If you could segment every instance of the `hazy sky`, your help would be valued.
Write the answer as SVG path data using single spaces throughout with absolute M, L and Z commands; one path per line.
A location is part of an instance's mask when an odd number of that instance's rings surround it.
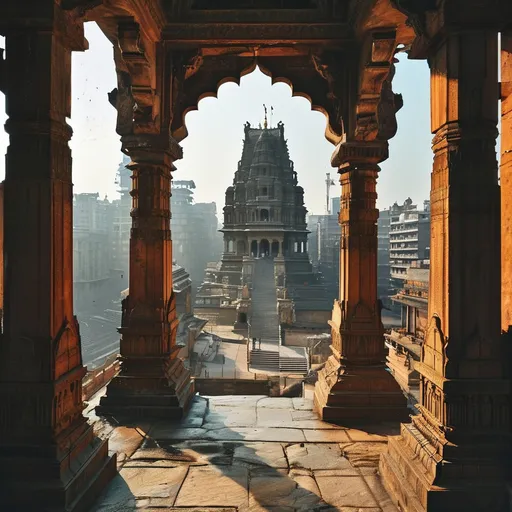
M 206 98 L 200 102 L 198 111 L 189 113 L 186 118 L 189 135 L 183 142 L 184 158 L 176 163 L 175 179 L 195 180 L 196 186 L 195 197 L 198 202 L 216 201 L 219 212 L 223 208 L 225 190 L 231 183 L 241 154 L 244 122 L 249 121 L 254 127 L 263 120 L 263 104 L 274 107 L 273 126 L 283 120 L 291 158 L 295 163 L 300 185 L 304 187 L 306 206 L 311 213 L 325 213 L 325 173 L 330 171 L 337 184 L 338 176 L 330 164 L 330 157 L 334 148 L 324 137 L 326 119 L 323 114 L 311 111 L 309 102 L 302 98 L 292 98 L 290 88 L 285 84 L 271 85 L 270 79 L 257 70 L 241 80 L 241 86 L 229 82 L 221 87 L 217 98 Z M 117 86 L 111 46 L 95 24 L 87 23 L 85 32 L 91 47 L 86 53 L 73 53 L 72 98 L 72 125 L 74 133 L 71 143 L 73 154 L 73 179 L 76 192 L 97 192 L 112 199 L 116 197 L 115 173 L 121 160 L 119 136 L 115 132 L 116 111 L 107 101 L 107 93 Z M 399 131 L 390 142 L 390 158 L 383 164 L 378 183 L 378 208 L 388 207 L 395 201 L 401 202 L 409 196 L 420 205 L 429 195 L 432 156 L 429 111 L 429 77 L 427 64 L 423 61 L 409 61 L 402 55 L 394 81 L 394 90 L 404 95 L 404 107 L 398 114 Z M 0 153 L 5 153 L 8 142 L 6 133 L 0 129 Z M 0 94 L 0 124 L 5 122 L 4 98 Z M 0 158 L 0 179 L 4 176 L 5 159 Z M 339 195 L 340 188 L 338 184 L 331 189 L 331 196 Z

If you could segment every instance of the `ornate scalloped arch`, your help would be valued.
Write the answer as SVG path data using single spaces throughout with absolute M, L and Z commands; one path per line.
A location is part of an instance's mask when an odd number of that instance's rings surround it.
M 349 110 L 343 103 L 342 85 L 337 83 L 334 74 L 319 68 L 321 61 L 319 56 L 305 55 L 289 57 L 261 57 L 233 55 L 228 54 L 209 56 L 193 55 L 174 52 L 172 56 L 173 64 L 172 97 L 172 112 L 171 135 L 179 142 L 187 136 L 185 117 L 188 112 L 197 110 L 199 101 L 207 97 L 217 97 L 220 86 L 228 82 L 233 82 L 239 85 L 241 77 L 251 73 L 258 65 L 263 73 L 270 77 L 273 84 L 282 82 L 290 86 L 293 97 L 304 97 L 310 102 L 312 110 L 323 113 L 327 118 L 325 136 L 333 144 L 339 143 L 344 133 L 344 116 Z

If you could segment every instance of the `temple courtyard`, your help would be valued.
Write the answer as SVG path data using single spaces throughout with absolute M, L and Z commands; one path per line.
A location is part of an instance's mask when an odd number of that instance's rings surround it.
M 205 397 L 196 395 L 185 418 L 177 423 L 159 420 L 123 426 L 95 417 L 94 410 L 102 391 L 88 405 L 87 414 L 100 437 L 109 437 L 110 450 L 117 453 L 118 474 L 91 508 L 91 512 L 112 512 L 138 510 L 155 510 L 202 512 L 289 512 L 328 511 L 359 512 L 397 512 L 382 484 L 378 471 L 379 456 L 387 447 L 387 435 L 398 434 L 398 425 L 381 425 L 377 428 L 367 427 L 361 430 L 334 425 L 321 421 L 313 410 L 312 394 L 306 391 L 306 398 L 271 398 L 264 396 L 225 396 Z

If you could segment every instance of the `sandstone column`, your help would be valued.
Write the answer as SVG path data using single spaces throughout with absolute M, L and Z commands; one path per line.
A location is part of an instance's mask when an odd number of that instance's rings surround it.
M 502 109 L 501 128 L 501 161 L 500 174 L 501 196 L 502 274 L 502 330 L 507 331 L 512 325 L 512 204 L 512 31 L 501 32 L 501 105 Z
M 497 512 L 509 509 L 510 503 L 506 490 L 510 457 L 510 350 L 500 339 L 500 194 L 497 177 L 496 144 L 498 111 L 497 33 L 481 31 L 463 31 L 451 32 L 430 54 L 431 84 L 431 109 L 434 158 L 431 189 L 431 259 L 429 301 L 429 321 L 420 362 L 414 365 L 420 375 L 420 414 L 412 418 L 412 424 L 402 425 L 400 436 L 390 439 L 387 453 L 381 457 L 380 469 L 386 484 L 405 510 L 445 512 L 456 510 Z
M 107 443 L 95 437 L 83 414 L 82 380 L 86 372 L 82 362 L 79 328 L 73 312 L 72 183 L 70 150 L 68 144 L 72 131 L 66 120 L 70 113 L 71 50 L 85 50 L 86 44 L 81 27 L 58 23 L 63 16 L 52 0 L 39 0 L 37 8 L 38 17 L 34 22 L 26 17 L 30 10 L 24 2 L 12 3 L 7 10 L 10 15 L 0 21 L 9 25 L 0 29 L 6 36 L 6 61 L 3 67 L 8 120 L 5 126 L 10 138 L 6 161 L 4 220 L 5 291 L 4 298 L 4 329 L 0 339 L 0 494 L 4 510 L 41 510 L 42 503 L 47 510 L 75 510 L 76 505 L 86 508 L 116 471 L 115 457 L 109 457 Z
M 133 209 L 130 243 L 130 257 L 129 296 L 123 301 L 121 333 L 121 372 L 108 386 L 107 393 L 97 409 L 100 414 L 109 414 L 121 417 L 127 416 L 180 417 L 192 394 L 194 387 L 189 374 L 177 356 L 176 333 L 178 322 L 172 285 L 172 246 L 170 224 L 170 198 L 172 162 L 181 157 L 181 147 L 167 135 L 141 135 L 122 136 L 123 151 L 131 157 Z
M 398 384 L 386 369 L 384 340 L 380 306 L 377 296 L 377 235 L 376 182 L 379 169 L 378 163 L 387 158 L 388 150 L 387 142 L 346 142 L 339 145 L 333 158 L 333 164 L 339 168 L 342 191 L 339 217 L 341 228 L 340 259 L 340 300 L 335 302 L 330 323 L 332 331 L 332 354 L 320 374 L 315 390 L 315 407 L 326 422 L 361 423 L 385 420 L 405 420 L 407 416 L 406 400 Z

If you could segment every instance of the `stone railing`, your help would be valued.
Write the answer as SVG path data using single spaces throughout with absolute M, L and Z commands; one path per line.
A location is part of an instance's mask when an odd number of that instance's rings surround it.
M 83 400 L 87 401 L 100 389 L 104 386 L 119 372 L 120 364 L 117 358 L 117 354 L 114 354 L 108 357 L 103 365 L 90 371 L 88 371 L 83 380 L 82 389 L 82 394 Z

